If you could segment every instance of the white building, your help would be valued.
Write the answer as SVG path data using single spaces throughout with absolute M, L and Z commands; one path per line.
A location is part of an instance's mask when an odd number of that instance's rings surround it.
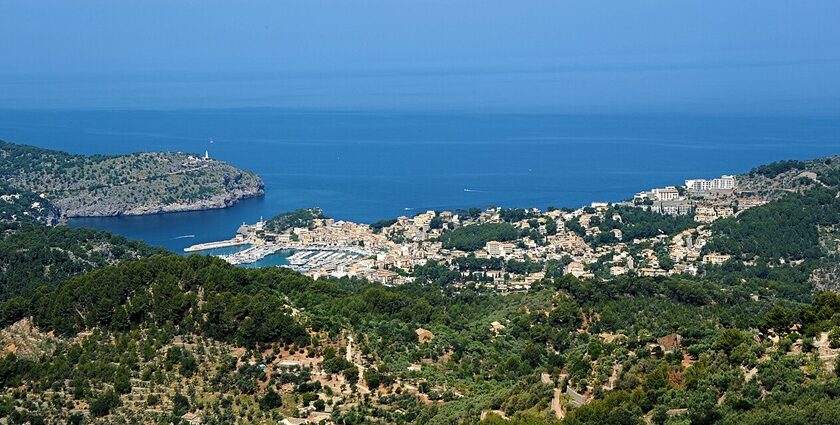
M 652 191 L 656 200 L 661 201 L 668 201 L 678 199 L 680 195 L 676 187 L 672 186 L 668 186 L 664 188 L 654 188 Z
M 609 207 L 609 203 L 605 202 L 591 202 L 590 207 L 597 210 L 601 211 L 605 210 Z
M 731 175 L 723 175 L 719 178 L 710 180 L 704 179 L 690 179 L 685 181 L 685 185 L 688 190 L 695 192 L 700 192 L 712 190 L 730 190 L 734 189 L 736 185 L 735 176 Z
M 505 257 L 511 254 L 514 248 L 514 244 L 500 242 L 496 241 L 490 241 L 486 243 L 485 249 L 490 257 Z
M 683 202 L 671 202 L 667 203 L 661 202 L 652 206 L 651 211 L 657 212 L 661 214 L 668 215 L 686 215 L 690 214 L 693 209 L 693 205 L 689 203 Z

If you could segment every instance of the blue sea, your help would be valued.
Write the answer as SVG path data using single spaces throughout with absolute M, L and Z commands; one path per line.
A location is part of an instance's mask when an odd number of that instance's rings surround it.
M 741 117 L 681 114 L 590 114 L 443 112 L 404 112 L 267 109 L 216 109 L 160 111 L 122 110 L 0 110 L 0 139 L 82 154 L 113 154 L 140 151 L 186 151 L 204 154 L 259 173 L 266 183 L 266 197 L 245 201 L 230 209 L 135 217 L 73 219 L 70 224 L 106 230 L 179 252 L 188 245 L 231 237 L 239 225 L 295 208 L 318 206 L 333 218 L 366 222 L 424 211 L 496 205 L 510 207 L 582 206 L 593 201 L 620 201 L 643 189 L 682 182 L 685 178 L 710 178 L 726 173 L 743 173 L 757 165 L 781 159 L 801 159 L 840 154 L 840 118 L 788 116 Z

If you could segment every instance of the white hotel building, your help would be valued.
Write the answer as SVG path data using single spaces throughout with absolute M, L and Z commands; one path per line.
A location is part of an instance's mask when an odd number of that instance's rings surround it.
M 704 179 L 691 179 L 685 181 L 685 185 L 688 190 L 694 192 L 699 192 L 713 190 L 731 190 L 735 188 L 735 176 L 731 175 L 723 175 L 719 178 L 710 180 Z

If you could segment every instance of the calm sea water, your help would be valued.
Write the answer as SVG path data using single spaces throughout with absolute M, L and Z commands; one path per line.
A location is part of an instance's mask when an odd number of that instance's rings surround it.
M 406 113 L 241 109 L 233 110 L 133 111 L 86 110 L 76 111 L 0 110 L 0 139 L 83 154 L 110 154 L 149 150 L 209 152 L 212 157 L 258 172 L 266 182 L 266 197 L 245 201 L 231 209 L 137 217 L 75 219 L 71 224 L 103 229 L 178 251 L 191 244 L 231 237 L 238 225 L 294 208 L 320 206 L 331 217 L 365 222 L 428 210 L 491 205 L 527 207 L 566 206 L 577 207 L 595 200 L 612 201 L 629 198 L 634 192 L 655 186 L 678 183 L 687 178 L 744 172 L 756 165 L 782 159 L 840 154 L 840 122 L 839 118 L 588 115 L 473 113 Z

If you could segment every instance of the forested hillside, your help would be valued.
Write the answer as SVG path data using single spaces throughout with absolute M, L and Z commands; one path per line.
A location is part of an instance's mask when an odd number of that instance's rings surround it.
M 462 292 L 431 286 L 387 288 L 354 281 L 315 281 L 284 269 L 241 270 L 213 258 L 160 255 L 87 272 L 37 293 L 27 312 L 41 331 L 55 331 L 49 350 L 38 356 L 7 356 L 0 365 L 6 412 L 21 420 L 43 417 L 113 423 L 134 417 L 157 421 L 196 411 L 209 423 L 225 423 L 234 416 L 261 424 L 284 415 L 298 415 L 300 407 L 315 405 L 339 423 L 477 423 L 483 411 L 496 410 L 520 423 L 554 423 L 557 412 L 551 406 L 561 389 L 562 412 L 570 423 L 640 423 L 646 414 L 656 423 L 764 423 L 771 417 L 820 419 L 840 414 L 835 392 L 840 386 L 831 362 L 820 355 L 836 352 L 834 338 L 840 343 L 840 297 L 826 293 L 804 304 L 790 298 L 810 298 L 806 275 L 788 267 L 757 274 L 749 270 L 725 271 L 732 283 L 720 284 L 717 279 L 623 278 L 605 282 L 564 277 L 544 282 L 542 289 L 516 296 Z M 75 406 L 67 412 L 27 402 L 48 390 L 62 405 Z M 593 399 L 578 409 L 564 399 L 566 386 Z M 287 373 L 279 361 L 303 358 L 313 366 Z M 344 359 L 350 334 L 359 343 L 351 362 Z M 434 338 L 419 344 L 415 329 L 429 329 Z M 155 389 L 138 402 L 141 387 Z M 269 365 L 250 371 L 248 364 Z
M 706 249 L 710 251 L 724 252 L 746 258 L 760 257 L 765 260 L 789 260 L 816 259 L 828 254 L 820 245 L 820 234 L 826 232 L 830 232 L 840 224 L 840 200 L 837 196 L 837 188 L 817 187 L 802 193 L 793 193 L 775 202 L 748 210 L 737 216 L 716 222 L 712 227 L 714 237 Z
M 124 260 L 144 257 L 163 251 L 148 246 L 141 242 L 129 241 L 124 238 L 106 233 L 85 229 L 76 229 L 63 226 L 50 227 L 21 223 L 0 223 L 0 318 L 3 327 L 23 318 L 34 296 L 40 291 L 51 287 L 79 273 L 119 262 Z
M 475 224 L 462 227 L 450 232 L 445 232 L 441 238 L 443 247 L 468 251 L 473 251 L 483 247 L 490 241 L 510 241 L 515 239 L 520 236 L 520 231 L 507 223 L 488 223 L 484 224 Z

